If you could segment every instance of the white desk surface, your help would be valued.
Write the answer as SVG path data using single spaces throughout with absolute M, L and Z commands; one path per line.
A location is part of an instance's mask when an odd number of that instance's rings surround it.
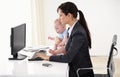
M 68 77 L 68 64 L 66 63 L 50 62 L 48 61 L 28 61 L 27 58 L 24 60 L 19 60 L 15 61 L 11 60 L 7 60 L 9 59 L 7 58 L 3 59 L 0 59 L 0 77 Z M 49 63 L 53 65 L 49 67 L 46 67 L 42 65 L 44 63 Z

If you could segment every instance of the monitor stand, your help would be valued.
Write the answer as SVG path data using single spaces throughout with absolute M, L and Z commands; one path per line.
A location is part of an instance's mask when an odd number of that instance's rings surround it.
M 14 54 L 12 58 L 9 58 L 9 60 L 22 60 L 26 58 L 27 56 L 19 54 L 19 56 L 17 53 L 15 56 Z

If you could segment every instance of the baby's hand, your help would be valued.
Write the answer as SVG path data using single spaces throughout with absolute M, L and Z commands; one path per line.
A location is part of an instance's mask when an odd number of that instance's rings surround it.
M 58 37 L 55 37 L 55 44 L 58 45 L 61 41 Z
M 54 40 L 54 37 L 48 36 L 48 39 L 53 40 Z
M 50 49 L 48 50 L 50 54 L 51 52 L 52 55 L 56 55 L 56 54 L 55 50 Z
M 59 47 L 64 46 L 65 46 L 65 44 L 61 42 L 61 43 L 58 44 L 58 46 L 61 46 Z

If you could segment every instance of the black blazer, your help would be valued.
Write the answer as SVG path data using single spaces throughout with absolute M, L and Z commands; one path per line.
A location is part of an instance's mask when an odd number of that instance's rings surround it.
M 69 63 L 69 67 L 70 67 L 69 72 L 70 74 L 70 70 L 73 74 L 76 74 L 76 71 L 77 69 L 83 67 L 81 68 L 88 67 L 92 67 L 92 65 L 89 53 L 88 41 L 85 29 L 83 28 L 79 22 L 77 22 L 73 28 L 73 29 L 67 43 L 65 48 L 66 50 L 66 54 L 64 55 L 51 56 L 50 59 L 50 61 L 60 62 Z M 80 74 L 84 74 L 89 71 L 81 71 Z M 73 75 L 74 77 L 76 76 L 74 75 Z

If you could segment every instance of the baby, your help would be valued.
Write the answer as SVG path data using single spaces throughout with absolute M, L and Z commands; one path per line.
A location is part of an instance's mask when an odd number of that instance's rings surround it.
M 53 48 L 54 52 L 52 50 L 52 53 L 50 49 L 49 51 L 50 53 L 54 55 L 62 53 L 65 54 L 65 52 L 61 52 L 60 49 L 63 45 L 64 47 L 67 41 L 67 34 L 66 25 L 62 24 L 59 19 L 56 19 L 54 23 L 54 25 L 55 29 L 58 34 L 58 36 L 54 37 L 49 36 L 48 39 L 54 40 L 55 41 L 54 50 Z

